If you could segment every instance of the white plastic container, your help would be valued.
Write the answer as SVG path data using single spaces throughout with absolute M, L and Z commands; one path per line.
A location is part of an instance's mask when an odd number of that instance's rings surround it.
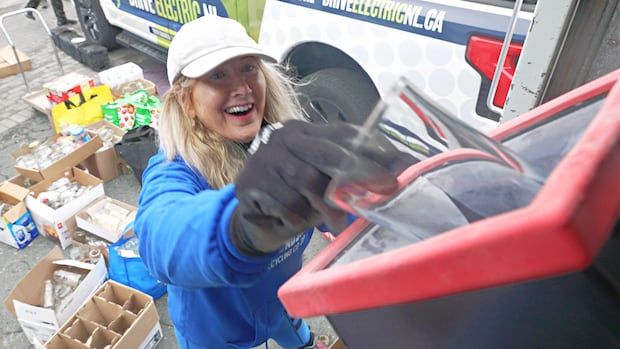
M 128 82 L 139 80 L 144 78 L 142 68 L 133 62 L 129 62 L 124 64 L 108 69 L 98 73 L 99 78 L 101 83 L 107 85 L 112 89 L 116 89 L 121 85 Z

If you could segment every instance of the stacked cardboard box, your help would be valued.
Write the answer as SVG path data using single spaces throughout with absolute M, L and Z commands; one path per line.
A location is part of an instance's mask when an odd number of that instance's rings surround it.
M 105 196 L 103 183 L 125 173 L 127 166 L 117 154 L 114 144 L 120 141 L 125 131 L 103 120 L 85 127 L 87 133 L 84 138 L 55 135 L 43 141 L 24 145 L 12 153 L 18 174 L 0 185 L 0 204 L 5 203 L 0 216 L 0 241 L 22 249 L 39 234 L 51 239 L 63 249 L 56 247 L 30 270 L 11 292 L 4 302 L 8 310 L 14 314 L 28 339 L 37 348 L 125 348 L 152 349 L 163 337 L 153 299 L 146 294 L 107 279 L 107 242 L 89 239 L 75 240 L 79 227 L 110 242 L 116 242 L 135 217 L 137 208 Z M 62 84 L 62 79 L 47 86 L 46 96 L 55 103 L 94 85 L 93 79 L 72 76 L 79 84 Z M 142 70 L 132 63 L 100 75 L 112 83 L 131 87 L 134 80 L 142 79 Z M 58 275 L 64 273 L 80 280 L 78 284 L 66 286 Z M 153 84 L 145 80 L 139 81 L 153 93 L 157 93 Z M 69 141 L 81 144 L 75 148 Z M 117 224 L 112 225 L 112 215 Z
M 23 167 L 16 163 L 15 168 L 19 174 L 8 181 L 22 187 L 31 193 L 25 199 L 26 206 L 32 217 L 39 233 L 55 241 L 64 249 L 71 244 L 71 232 L 76 228 L 75 214 L 79 211 L 98 198 L 104 195 L 102 180 L 96 176 L 100 176 L 107 180 L 113 179 L 121 173 L 124 166 L 117 155 L 114 147 L 102 148 L 103 143 L 99 135 L 94 132 L 89 132 L 90 140 L 78 147 L 70 153 L 44 168 L 40 169 Z M 53 182 L 61 177 L 65 177 L 89 188 L 84 194 L 73 201 L 61 207 L 54 209 L 40 202 L 36 198 L 40 193 L 45 191 Z M 12 154 L 15 159 L 32 151 L 29 147 L 24 145 Z M 86 168 L 92 170 L 91 174 L 74 166 L 81 164 L 87 164 Z M 113 131 L 116 137 L 121 137 L 122 131 L 116 127 Z M 59 135 L 47 138 L 46 143 L 52 143 Z
M 127 172 L 127 165 L 117 153 L 113 145 L 119 143 L 126 131 L 109 122 L 103 120 L 86 127 L 91 133 L 96 133 L 104 128 L 108 129 L 112 138 L 111 142 L 102 139 L 103 145 L 92 155 L 81 163 L 91 173 L 105 182 L 107 182 Z

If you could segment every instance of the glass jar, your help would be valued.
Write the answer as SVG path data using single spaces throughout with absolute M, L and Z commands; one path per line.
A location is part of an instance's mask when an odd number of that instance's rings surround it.
M 77 228 L 74 234 L 74 240 L 80 243 L 85 244 L 86 242 L 86 238 L 87 234 L 84 230 L 78 229 Z
M 89 259 L 90 263 L 95 264 L 101 259 L 101 251 L 97 248 L 91 248 L 88 254 Z
M 83 126 L 73 125 L 69 130 L 71 136 L 75 139 L 77 143 L 82 144 L 86 143 L 90 140 L 90 136 Z

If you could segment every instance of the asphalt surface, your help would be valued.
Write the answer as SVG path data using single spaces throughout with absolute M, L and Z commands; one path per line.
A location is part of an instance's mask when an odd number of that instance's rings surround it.
M 51 136 L 53 132 L 46 116 L 36 111 L 20 98 L 28 92 L 20 74 L 0 79 L 0 182 L 17 174 L 13 167 L 11 152 L 21 145 Z M 41 23 L 29 20 L 20 14 L 6 19 L 3 23 L 17 48 L 26 53 L 32 60 L 32 70 L 25 73 L 27 80 L 32 90 L 40 89 L 43 84 L 62 74 L 55 58 L 52 44 Z M 0 296 L 3 300 L 22 277 L 45 255 L 54 247 L 54 243 L 40 236 L 22 251 L 0 243 Z M 161 96 L 167 88 L 164 66 L 132 49 L 120 48 L 109 53 L 110 67 L 133 61 L 143 68 L 145 77 L 155 82 Z M 0 310 L 0 349 L 20 349 L 32 347 L 14 317 L 2 306 Z M 124 175 L 104 184 L 106 195 L 129 204 L 136 205 L 140 187 L 133 175 Z M 163 341 L 159 344 L 158 349 L 177 348 L 174 330 L 167 312 L 167 297 L 164 296 L 156 302 L 164 335 Z M 75 72 L 92 77 L 97 82 L 97 73 L 86 66 L 74 60 L 63 52 L 59 50 L 59 57 L 65 72 Z M 334 333 L 324 317 L 307 319 L 315 332 L 322 334 L 327 334 L 334 338 Z M 0 5 L 0 15 L 20 9 L 25 5 L 26 0 L 1 0 Z M 314 255 L 327 243 L 317 233 L 305 253 L 306 261 Z M 51 7 L 43 10 L 40 6 L 39 10 L 50 28 L 54 27 L 56 22 Z M 69 18 L 76 18 L 72 1 L 63 0 L 65 10 Z M 0 47 L 8 45 L 7 38 L 0 36 Z M 269 348 L 280 348 L 277 344 L 270 342 Z M 205 319 L 205 323 L 218 321 L 216 319 Z M 79 32 L 79 25 L 74 26 Z

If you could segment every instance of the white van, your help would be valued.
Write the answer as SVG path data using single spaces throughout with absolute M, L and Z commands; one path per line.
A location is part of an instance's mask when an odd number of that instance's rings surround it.
M 344 120 L 360 124 L 379 98 L 384 95 L 400 76 L 405 76 L 445 108 L 474 127 L 485 131 L 495 126 L 500 121 L 509 93 L 532 93 L 525 98 L 513 98 L 520 105 L 511 105 L 509 112 L 515 114 L 529 109 L 542 102 L 543 89 L 548 86 L 550 73 L 558 64 L 561 49 L 580 13 L 599 16 L 589 20 L 590 31 L 609 25 L 603 22 L 615 10 L 603 7 L 617 7 L 617 1 L 580 2 L 576 0 L 559 0 L 552 2 L 525 1 L 518 12 L 513 10 L 516 1 L 502 0 L 169 0 L 74 0 L 82 28 L 88 39 L 111 48 L 118 44 L 138 49 L 163 62 L 171 39 L 183 24 L 204 15 L 215 15 L 234 18 L 243 24 L 251 35 L 268 51 L 288 64 L 300 79 L 313 82 L 301 87 L 304 107 L 312 121 Z M 532 43 L 528 59 L 520 70 L 535 72 L 528 65 L 534 64 L 544 73 L 532 77 L 511 91 L 511 85 L 524 48 L 523 43 L 537 24 L 537 40 L 547 47 L 537 47 Z M 494 75 L 504 38 L 512 21 L 514 30 L 501 71 Z M 565 91 L 578 85 L 576 80 L 572 85 L 564 84 Z

